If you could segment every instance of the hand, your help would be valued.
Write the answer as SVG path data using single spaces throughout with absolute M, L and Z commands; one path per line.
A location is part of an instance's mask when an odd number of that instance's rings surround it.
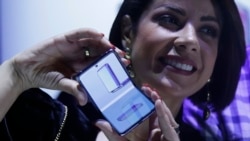
M 142 89 L 146 95 L 147 95 L 155 102 L 155 106 L 157 117 L 157 119 L 158 123 L 154 123 L 155 120 L 149 120 L 151 121 L 150 126 L 151 130 L 150 134 L 149 139 L 148 141 L 179 141 L 179 137 L 177 132 L 180 132 L 175 130 L 178 129 L 179 125 L 176 123 L 174 118 L 172 114 L 166 104 L 161 100 L 156 91 L 155 91 L 148 87 L 143 86 Z M 154 125 L 158 124 L 157 125 L 157 126 Z
M 126 138 L 119 135 L 112 127 L 107 121 L 103 120 L 98 120 L 95 124 L 97 127 L 101 129 L 101 130 L 108 139 L 110 141 L 128 141 L 128 139 L 126 139 Z M 104 140 L 106 141 L 107 139 L 100 138 L 100 141 L 104 141 Z M 99 141 L 98 139 L 97 141 Z
M 164 102 L 163 103 L 156 91 L 154 91 L 150 88 L 146 86 L 143 86 L 142 89 L 146 95 L 152 99 L 155 102 L 156 114 L 149 117 L 149 133 L 147 141 L 179 141 L 179 137 L 177 132 L 176 132 L 175 128 L 179 126 L 175 121 L 169 109 Z M 111 126 L 108 122 L 103 120 L 100 120 L 96 122 L 96 126 L 100 128 L 109 140 L 110 141 L 128 141 L 128 139 L 119 135 Z M 155 123 L 156 120 L 159 123 Z
M 103 34 L 91 29 L 79 29 L 50 39 L 28 50 L 17 55 L 11 60 L 16 74 L 19 86 L 23 90 L 35 87 L 41 87 L 45 88 L 61 90 L 71 94 L 75 96 L 78 100 L 81 105 L 83 105 L 87 102 L 85 96 L 82 91 L 79 90 L 79 85 L 75 80 L 70 79 L 72 75 L 81 70 L 90 63 L 103 53 L 109 49 L 115 47 L 106 39 L 105 39 Z M 87 48 L 91 56 L 85 56 L 84 51 Z

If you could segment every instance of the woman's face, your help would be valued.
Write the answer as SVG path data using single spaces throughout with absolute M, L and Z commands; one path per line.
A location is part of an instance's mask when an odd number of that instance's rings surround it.
M 136 34 L 132 41 L 131 49 L 132 48 L 131 56 L 137 82 L 142 83 L 148 83 L 159 92 L 162 97 L 167 96 L 166 95 L 178 97 L 186 97 L 193 94 L 201 88 L 207 81 L 210 77 L 212 73 L 217 55 L 219 37 L 220 35 L 220 29 L 217 17 L 211 2 L 207 0 L 154 0 L 152 4 L 147 8 L 140 18 Z

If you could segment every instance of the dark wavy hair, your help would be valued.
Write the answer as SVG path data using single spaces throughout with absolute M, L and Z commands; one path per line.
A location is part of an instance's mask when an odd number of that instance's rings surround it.
M 209 84 L 209 89 L 211 97 L 210 103 L 213 110 L 219 111 L 223 109 L 230 104 L 234 97 L 240 75 L 241 68 L 244 64 L 246 56 L 246 49 L 244 33 L 243 25 L 241 20 L 240 15 L 234 0 L 211 0 L 211 1 L 220 20 L 220 23 L 222 28 L 219 43 L 218 53 L 215 65 L 214 70 L 211 77 L 211 81 Z M 116 17 L 113 23 L 111 30 L 109 40 L 116 46 L 122 49 L 122 37 L 121 26 L 122 17 L 127 14 L 130 15 L 133 25 L 132 30 L 136 36 L 138 23 L 140 18 L 142 14 L 146 9 L 154 0 L 124 0 Z M 206 85 L 198 91 L 193 95 L 190 98 L 195 104 L 199 106 L 203 105 L 206 100 L 207 87 Z

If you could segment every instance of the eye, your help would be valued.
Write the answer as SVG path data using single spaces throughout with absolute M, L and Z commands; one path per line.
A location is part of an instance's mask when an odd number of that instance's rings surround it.
M 175 17 L 171 15 L 162 15 L 157 18 L 158 24 L 164 27 L 168 28 L 172 30 L 176 30 L 180 27 L 180 23 L 178 19 Z
M 218 36 L 218 30 L 215 28 L 211 26 L 205 26 L 201 28 L 200 31 L 201 33 L 205 33 L 204 34 L 212 37 L 215 38 Z

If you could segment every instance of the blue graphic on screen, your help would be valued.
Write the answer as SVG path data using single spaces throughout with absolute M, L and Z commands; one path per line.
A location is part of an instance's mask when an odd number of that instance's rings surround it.
M 126 110 L 125 111 L 123 110 L 123 114 L 122 112 L 121 114 L 117 119 L 118 121 L 122 121 L 128 119 L 130 116 L 138 111 L 141 106 L 142 108 L 143 104 L 141 103 L 136 103 L 138 104 L 133 104 L 129 105 L 129 104 L 124 107 L 126 107 Z M 125 108 L 123 108 L 124 110 Z
M 114 72 L 110 66 L 109 64 L 104 64 L 98 71 L 98 75 L 100 79 L 107 89 L 108 91 L 112 93 L 113 92 L 123 85 L 126 81 L 127 79 L 128 81 L 128 76 L 124 81 L 123 79 L 121 83 L 116 76 Z
M 142 94 L 133 84 L 124 70 L 120 63 L 116 58 L 115 54 L 111 53 L 111 54 L 101 60 L 95 65 L 90 68 L 84 73 L 80 77 L 81 82 L 91 97 L 95 102 L 97 106 L 110 123 L 116 128 L 119 133 L 123 133 L 125 132 L 144 117 L 148 115 L 154 108 L 153 103 Z

